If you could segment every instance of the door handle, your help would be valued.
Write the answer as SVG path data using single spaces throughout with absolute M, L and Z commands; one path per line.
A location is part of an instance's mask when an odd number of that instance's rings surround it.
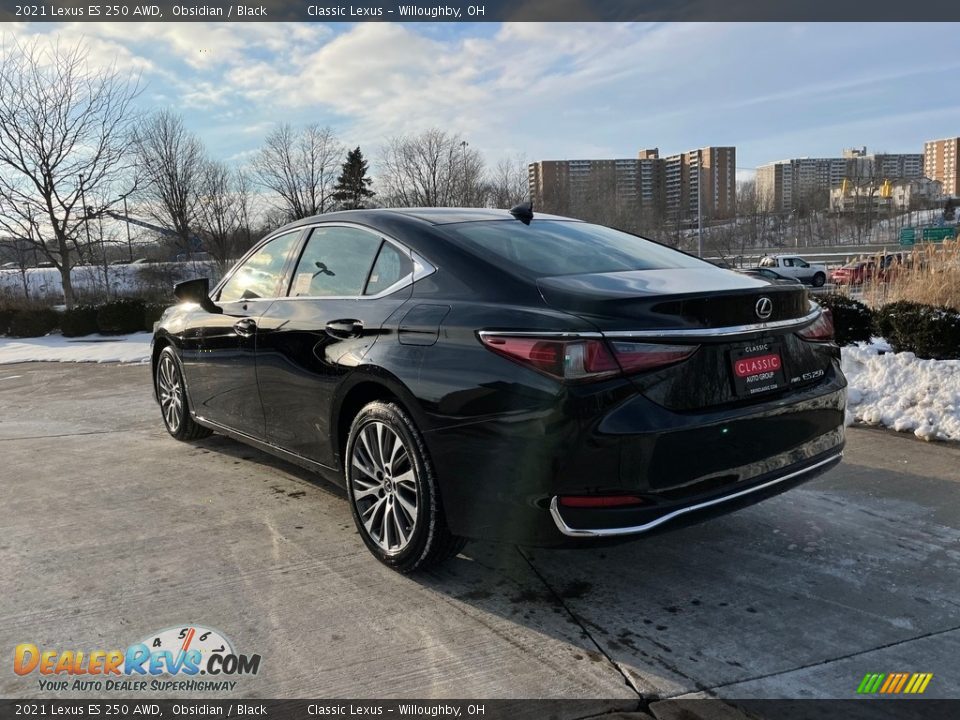
M 255 320 L 249 318 L 245 318 L 236 322 L 233 327 L 237 334 L 244 337 L 249 337 L 255 334 L 257 327 Z
M 363 322 L 353 319 L 342 319 L 328 322 L 325 327 L 326 333 L 333 338 L 341 339 L 356 338 L 361 336 L 363 332 Z

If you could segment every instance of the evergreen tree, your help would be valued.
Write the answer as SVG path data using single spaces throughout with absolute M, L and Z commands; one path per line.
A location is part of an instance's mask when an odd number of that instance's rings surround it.
M 377 194 L 368 187 L 372 184 L 372 179 L 367 176 L 368 165 L 359 147 L 348 152 L 346 160 L 342 166 L 342 171 L 334 187 L 333 198 L 340 203 L 343 209 L 358 209 L 364 207 L 364 200 Z

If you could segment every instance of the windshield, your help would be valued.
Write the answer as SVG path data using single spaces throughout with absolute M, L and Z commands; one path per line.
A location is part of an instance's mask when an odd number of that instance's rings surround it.
M 443 230 L 460 246 L 472 253 L 499 264 L 508 264 L 523 274 L 536 278 L 566 275 L 677 268 L 714 267 L 708 263 L 646 239 L 605 227 L 581 222 L 542 220 L 526 225 L 518 221 L 496 221 L 460 223 L 443 226 Z

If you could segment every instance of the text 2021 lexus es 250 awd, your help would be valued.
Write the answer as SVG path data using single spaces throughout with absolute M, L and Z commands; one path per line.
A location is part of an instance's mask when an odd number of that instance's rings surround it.
M 169 434 L 187 441 L 218 431 L 316 471 L 344 485 L 359 533 L 376 558 L 402 572 L 422 568 L 456 553 L 468 537 L 531 545 L 582 544 L 592 539 L 638 536 L 753 503 L 815 476 L 840 461 L 844 442 L 845 387 L 830 315 L 810 301 L 803 286 L 740 275 L 645 239 L 615 230 L 517 207 L 510 212 L 484 209 L 352 210 L 308 218 L 281 228 L 255 245 L 211 291 L 205 278 L 178 284 L 175 294 L 181 303 L 167 310 L 155 331 L 153 354 L 155 390 Z

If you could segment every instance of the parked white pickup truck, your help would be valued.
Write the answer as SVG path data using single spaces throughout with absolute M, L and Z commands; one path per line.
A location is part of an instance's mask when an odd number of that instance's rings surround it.
M 825 284 L 827 277 L 827 269 L 824 263 L 809 263 L 799 256 L 780 254 L 777 255 L 768 255 L 761 259 L 759 266 L 773 269 L 780 274 L 788 277 L 792 277 L 804 283 L 817 287 L 821 287 Z

